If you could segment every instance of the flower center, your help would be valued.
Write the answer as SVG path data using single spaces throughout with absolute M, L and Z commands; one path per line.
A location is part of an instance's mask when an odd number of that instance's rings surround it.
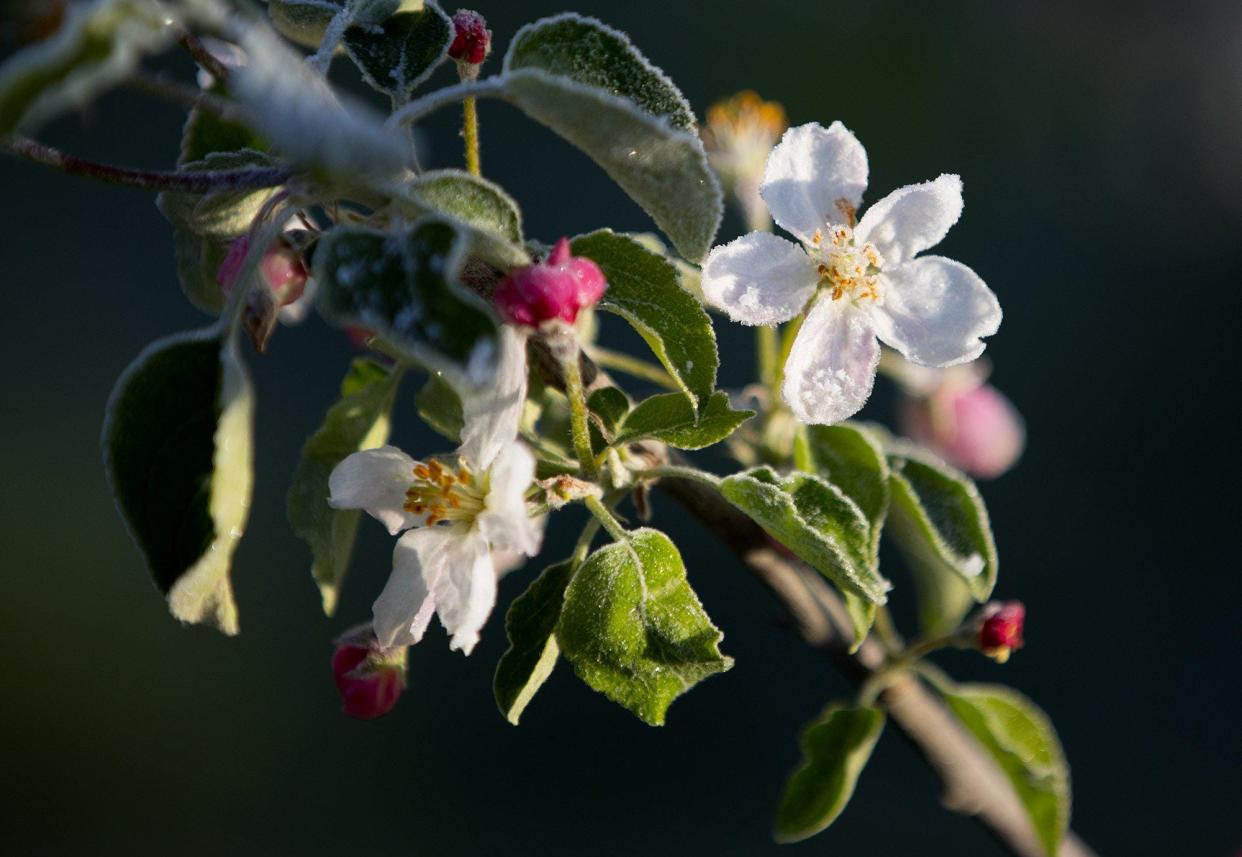
M 461 462 L 455 471 L 434 460 L 426 463 L 416 463 L 413 469 L 414 481 L 406 493 L 405 510 L 416 515 L 427 514 L 425 526 L 432 526 L 442 521 L 472 521 L 485 507 L 485 491 L 468 467 Z
M 818 266 L 819 286 L 830 291 L 831 300 L 838 300 L 846 297 L 855 301 L 864 300 L 879 301 L 879 277 L 884 262 L 875 246 L 869 242 L 858 247 L 851 227 L 836 225 L 828 229 L 827 235 L 821 230 L 817 230 L 812 239 L 812 247 L 818 251 L 821 261 Z

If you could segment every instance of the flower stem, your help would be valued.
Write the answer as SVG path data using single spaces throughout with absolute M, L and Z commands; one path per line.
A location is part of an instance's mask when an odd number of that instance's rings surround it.
M 665 369 L 654 364 L 621 352 L 601 348 L 591 347 L 588 354 L 593 361 L 603 367 L 616 370 L 647 381 L 670 390 L 677 391 L 681 389 Z
M 776 327 L 763 325 L 756 328 L 756 336 L 758 375 L 760 383 L 775 392 L 778 372 L 778 361 L 780 357 L 778 338 L 778 331 Z
M 787 325 L 783 333 L 775 377 L 773 384 L 773 389 L 777 394 L 783 384 L 785 367 L 798 333 L 806 316 L 804 312 Z M 810 306 L 806 309 L 809 313 Z
M 960 632 L 956 631 L 950 634 L 934 638 L 915 641 L 898 653 L 890 657 L 881 668 L 872 673 L 859 689 L 856 703 L 861 707 L 868 707 L 874 704 L 879 695 L 900 675 L 916 665 L 927 655 L 940 649 L 961 643 Z
M 590 478 L 594 478 L 598 471 L 592 450 L 589 427 L 589 419 L 579 360 L 579 352 L 576 346 L 562 362 L 566 396 L 570 404 L 571 430 L 573 444 L 581 469 Z
M 605 504 L 598 497 L 588 496 L 585 500 L 585 504 L 598 521 L 615 541 L 624 541 L 628 539 L 628 534 Z
M 471 95 L 464 98 L 463 103 L 463 135 L 465 147 L 466 170 L 472 175 L 481 176 L 479 145 L 477 101 L 475 96 Z
M 115 184 L 149 190 L 191 193 L 203 193 L 213 190 L 233 190 L 272 187 L 282 184 L 290 178 L 292 171 L 286 167 L 236 169 L 232 170 L 172 172 L 133 169 L 95 162 L 79 158 L 21 136 L 14 136 L 3 142 L 3 147 L 10 152 L 33 162 L 49 166 L 70 174 L 83 176 Z
M 713 474 L 691 467 L 671 465 L 664 465 L 633 472 L 634 477 L 641 480 L 665 478 L 676 478 L 689 479 L 714 487 L 719 487 L 721 479 Z

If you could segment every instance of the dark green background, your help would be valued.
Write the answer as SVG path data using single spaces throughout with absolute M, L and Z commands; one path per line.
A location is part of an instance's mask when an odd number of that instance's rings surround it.
M 319 320 L 277 334 L 269 355 L 251 361 L 259 390 L 256 504 L 235 572 L 243 633 L 237 640 L 175 625 L 147 579 L 105 489 L 97 441 L 103 406 L 116 376 L 150 339 L 206 322 L 181 297 L 174 280 L 171 232 L 143 192 L 93 184 L 5 158 L 0 163 L 5 204 L 0 239 L 0 364 L 6 368 L 0 460 L 4 590 L 0 603 L 0 743 L 5 791 L 0 841 L 30 853 L 545 855 L 620 854 L 1000 854 L 980 827 L 939 809 L 935 781 L 897 735 L 885 734 L 846 814 L 827 834 L 797 847 L 770 845 L 769 823 L 803 723 L 846 685 L 775 622 L 776 608 L 731 557 L 665 501 L 658 510 L 738 665 L 674 705 L 667 728 L 651 730 L 559 669 L 515 730 L 494 711 L 490 676 L 504 643 L 498 612 L 472 658 L 449 652 L 440 629 L 412 652 L 410 690 L 393 716 L 367 724 L 341 717 L 328 669 L 331 636 L 364 617 L 387 572 L 391 539 L 368 521 L 337 620 L 321 616 L 304 549 L 284 523 L 284 492 L 302 441 L 331 401 L 352 350 Z M 844 120 L 870 152 L 873 200 L 895 187 L 952 170 L 965 177 L 966 213 L 942 249 L 976 269 L 1001 297 L 1006 321 L 988 349 L 999 384 L 1027 415 L 1031 444 L 1016 471 L 985 488 L 1003 561 L 998 594 L 1028 603 L 1028 647 L 1003 668 L 964 654 L 945 663 L 961 676 L 1018 685 L 1053 715 L 1073 766 L 1076 828 L 1104 854 L 1233 854 L 1238 847 L 1237 563 L 1236 424 L 1222 416 L 1232 406 L 1242 264 L 1242 9 L 1234 2 L 690 3 L 577 3 L 624 30 L 681 85 L 697 109 L 744 86 L 785 103 L 794 122 Z M 530 234 L 544 240 L 601 227 L 648 229 L 646 218 L 585 158 L 501 104 L 482 106 L 483 169 L 522 201 Z M 125 91 L 45 130 L 44 139 L 101 159 L 159 167 L 174 162 L 180 118 L 170 107 Z M 563 9 L 562 0 L 485 5 L 501 47 L 523 21 Z M 749 331 L 721 323 L 724 385 L 749 380 Z M 431 163 L 459 165 L 452 113 L 428 125 Z M 406 396 L 396 439 L 412 451 L 443 448 L 415 419 Z M 559 556 L 576 532 L 568 515 L 555 523 L 548 558 Z M 909 611 L 909 582 L 894 561 L 897 610 Z M 502 582 L 502 605 L 525 585 L 529 571 Z M 884 416 L 891 389 L 881 388 L 868 415 Z

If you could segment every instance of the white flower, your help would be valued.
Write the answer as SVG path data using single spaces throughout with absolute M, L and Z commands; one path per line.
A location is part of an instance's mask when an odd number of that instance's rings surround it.
M 541 532 L 528 515 L 525 494 L 534 477 L 535 460 L 525 445 L 510 439 L 485 468 L 472 469 L 471 461 L 463 455 L 453 467 L 439 461 L 419 462 L 392 446 L 351 454 L 334 469 L 329 480 L 331 507 L 363 509 L 384 524 L 394 536 L 405 529 L 394 550 L 393 571 L 383 591 L 373 606 L 373 626 L 380 645 L 385 648 L 415 644 L 422 638 L 434 613 L 451 636 L 451 647 L 470 654 L 495 603 L 498 575 L 507 568 L 498 568 L 492 552 L 512 558 L 513 553 L 530 556 L 538 552 Z
M 761 194 L 776 222 L 800 240 L 801 246 L 765 232 L 754 232 L 713 250 L 703 266 L 702 288 L 706 301 L 742 324 L 771 325 L 791 320 L 807 310 L 785 366 L 782 396 L 800 421 L 819 424 L 839 422 L 859 411 L 870 395 L 880 354 L 879 338 L 916 364 L 943 367 L 973 360 L 985 349 L 981 338 L 997 331 L 1002 315 L 996 296 L 969 267 L 939 256 L 916 256 L 940 241 L 962 212 L 961 178 L 946 174 L 933 181 L 901 188 L 871 206 L 859 221 L 854 220 L 869 175 L 865 151 L 854 135 L 838 122 L 826 129 L 815 123 L 790 129 L 768 158 Z
M 517 437 L 527 390 L 526 332 L 513 325 L 502 324 L 500 328 L 498 361 L 496 375 L 484 386 L 458 388 L 458 393 L 462 400 L 464 425 L 459 453 L 480 468 L 487 468 L 502 449 L 514 443 Z

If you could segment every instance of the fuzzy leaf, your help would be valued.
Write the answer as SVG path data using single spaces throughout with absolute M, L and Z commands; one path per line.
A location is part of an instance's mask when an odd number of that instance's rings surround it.
M 426 383 L 415 396 L 415 404 L 421 418 L 433 429 L 453 442 L 459 442 L 464 425 L 463 408 L 460 396 L 456 390 L 438 374 L 431 374 Z
M 198 235 L 216 238 L 234 238 L 247 232 L 253 220 L 268 199 L 278 191 L 276 187 L 216 190 L 203 193 L 161 192 L 157 197 L 157 205 L 166 218 L 178 228 L 186 228 Z M 277 162 L 269 155 L 253 150 L 208 153 L 203 160 L 182 164 L 178 171 L 187 172 L 215 171 L 275 166 Z
M 424 173 L 407 183 L 406 188 L 413 200 L 421 204 L 427 211 L 440 213 L 458 220 L 474 229 L 493 234 L 504 240 L 520 246 L 523 242 L 521 213 L 515 201 L 499 186 L 487 180 L 459 170 L 446 169 Z
M 280 33 L 292 41 L 305 47 L 317 48 L 334 17 L 346 7 L 351 5 L 355 7 L 352 19 L 355 23 L 363 25 L 377 25 L 406 5 L 411 5 L 409 0 L 268 0 L 268 10 L 273 24 Z M 422 6 L 421 0 L 413 5 Z
M 573 573 L 573 561 L 564 561 L 547 567 L 524 593 L 513 601 L 506 616 L 505 625 L 510 645 L 498 663 L 494 679 L 494 692 L 499 708 L 509 722 L 517 726 L 522 713 L 537 691 L 549 677 L 559 656 L 555 630 L 562 611 L 566 590 Z
M 1071 802 L 1069 770 L 1059 741 L 1047 715 L 1025 697 L 1010 688 L 995 685 L 965 684 L 954 687 L 944 695 L 950 707 L 965 726 L 995 759 L 1014 787 L 1033 824 L 1039 839 L 1049 857 L 1056 857 L 1068 825 Z
M 890 585 L 877 571 L 870 559 L 869 523 L 856 504 L 839 489 L 816 476 L 796 472 L 783 479 L 769 467 L 759 467 L 724 478 L 720 484 L 723 496 L 751 517 L 770 535 L 826 577 L 844 592 L 851 592 L 874 604 L 884 604 Z
M 314 257 L 314 271 L 320 285 L 319 307 L 328 320 L 372 330 L 408 357 L 434 371 L 444 372 L 449 383 L 487 384 L 495 370 L 498 353 L 498 324 L 479 297 L 460 284 L 456 278 L 463 258 L 465 239 L 453 223 L 426 217 L 405 232 L 385 232 L 361 226 L 338 227 L 322 239 Z
M 865 430 L 855 424 L 844 423 L 836 425 L 803 426 L 795 451 L 796 465 L 799 469 L 817 474 L 833 483 L 858 505 L 870 523 L 872 555 L 878 559 L 879 540 L 890 502 L 889 469 L 882 446 Z
M 625 418 L 612 445 L 620 445 L 644 438 L 653 438 L 680 449 L 695 450 L 710 446 L 723 440 L 733 433 L 740 424 L 755 414 L 751 410 L 732 410 L 727 393 L 718 390 L 706 401 L 701 414 L 696 415 L 690 400 L 681 393 L 656 394 L 636 405 Z
M 605 428 L 610 434 L 614 434 L 630 410 L 630 402 L 628 398 L 618 387 L 602 387 L 592 392 L 588 399 L 588 408 L 591 413 L 597 416 Z M 685 397 L 679 394 L 675 394 L 681 401 L 686 401 Z
M 382 446 L 388 440 L 391 411 L 401 372 L 393 371 L 367 358 L 356 359 L 342 384 L 341 397 L 328 411 L 322 425 L 307 441 L 287 496 L 287 513 L 293 530 L 311 549 L 313 557 L 311 572 L 320 590 L 325 614 L 332 615 L 351 556 L 360 514 L 357 510 L 335 510 L 328 505 L 330 473 L 343 459 L 352 453 Z
M 267 151 L 268 145 L 246 125 L 221 117 L 213 110 L 197 106 L 190 110 L 182 132 L 181 148 L 177 166 L 184 166 L 204 159 L 215 152 L 236 152 L 242 150 Z M 205 90 L 206 94 L 227 97 L 227 90 L 217 81 L 213 83 Z
M 687 581 L 682 557 L 667 536 L 650 528 L 632 531 L 626 540 L 600 548 L 583 563 L 566 590 L 563 610 L 555 632 L 558 645 L 585 683 L 626 708 L 651 725 L 663 725 L 669 704 L 700 681 L 732 667 L 732 659 L 720 653 L 721 632 L 712 624 Z
M 421 10 L 397 12 L 381 23 L 355 26 L 346 31 L 343 41 L 346 52 L 363 73 L 364 80 L 371 86 L 400 102 L 408 101 L 414 90 L 424 82 L 445 58 L 455 32 L 451 20 L 435 3 L 426 2 Z
M 93 3 L 73 7 L 64 23 L 50 39 L 30 46 L 9 58 L 0 69 L 0 138 L 14 131 L 31 131 L 62 113 L 79 108 L 131 74 L 145 55 L 160 51 L 171 42 L 175 29 L 168 22 L 168 10 L 155 3 L 142 0 L 98 0 Z
M 723 212 L 723 197 L 697 135 L 692 112 L 678 89 L 631 44 L 626 36 L 596 20 L 569 13 L 532 23 L 517 33 L 504 60 L 504 97 L 593 158 L 655 221 L 684 256 L 698 262 L 708 253 Z
M 224 338 L 215 329 L 173 336 L 153 343 L 123 373 L 109 400 L 103 434 L 105 466 L 120 512 L 146 561 L 157 588 L 165 594 L 172 614 L 183 622 L 211 624 L 230 636 L 238 631 L 237 611 L 229 575 L 232 555 L 246 523 L 252 490 L 253 396 L 248 375 L 238 355 L 235 338 Z
M 719 361 L 714 330 L 710 319 L 701 305 L 680 287 L 677 272 L 667 260 L 643 247 L 631 238 L 604 229 L 572 240 L 573 255 L 590 258 L 598 264 L 608 281 L 608 288 L 597 308 L 621 316 L 642 336 L 655 355 L 691 399 L 697 409 L 703 410 L 714 389 Z
M 944 575 L 956 576 L 977 602 L 987 601 L 994 587 L 997 575 L 997 555 L 986 508 L 974 483 L 963 474 L 928 456 L 894 455 L 890 457 L 892 501 L 891 519 L 894 535 L 921 579 L 920 586 L 925 589 L 941 588 L 935 579 Z M 953 617 L 943 616 L 933 621 L 935 626 L 955 622 Z
M 867 763 L 885 723 L 884 713 L 879 708 L 856 708 L 834 705 L 804 731 L 802 737 L 803 761 L 788 780 L 777 814 L 775 836 L 779 842 L 793 842 L 805 839 L 825 829 L 838 817 L 853 794 L 859 775 Z

